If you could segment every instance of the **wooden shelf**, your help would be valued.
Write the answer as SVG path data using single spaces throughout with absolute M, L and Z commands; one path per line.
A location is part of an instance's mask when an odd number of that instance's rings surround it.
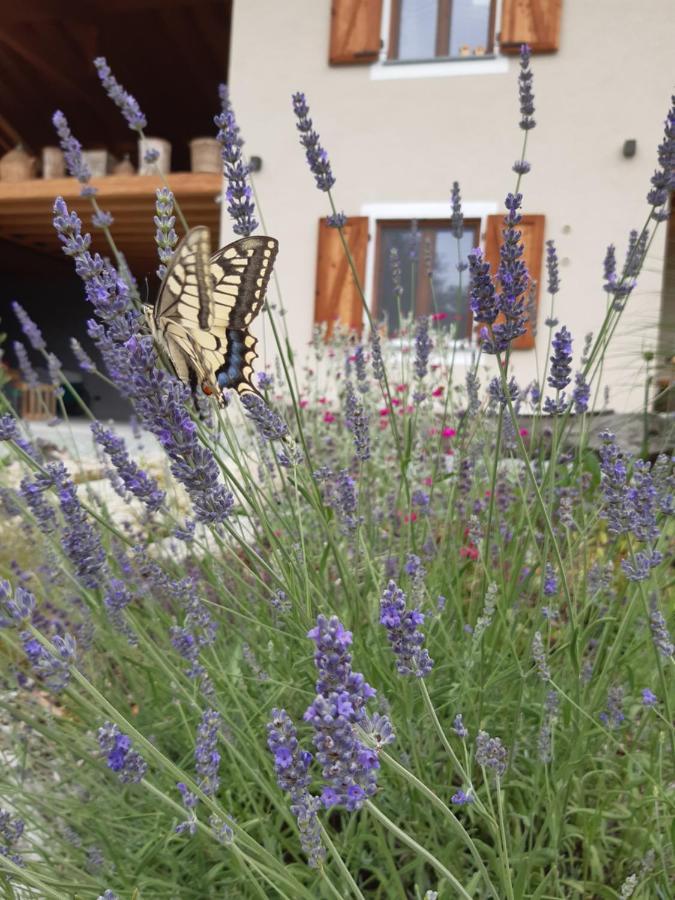
M 80 196 L 81 185 L 73 178 L 47 180 L 37 179 L 14 183 L 0 182 L 0 239 L 52 256 L 62 257 L 61 247 L 52 225 L 53 204 L 56 197 L 62 196 L 70 208 L 76 211 L 83 221 L 83 230 L 92 232 L 92 249 L 104 255 L 110 255 L 110 249 L 101 231 L 91 227 L 92 201 Z M 157 253 L 154 238 L 155 192 L 163 183 L 158 176 L 111 176 L 91 180 L 91 184 L 98 189 L 96 199 L 100 208 L 113 214 L 112 234 L 118 247 L 124 254 L 131 268 L 140 272 L 154 269 L 157 264 Z M 166 181 L 179 202 L 189 226 L 205 225 L 210 229 L 213 247 L 218 243 L 220 206 L 216 199 L 221 193 L 222 177 L 216 174 L 178 172 L 170 174 Z M 182 231 L 177 218 L 176 230 L 181 237 Z

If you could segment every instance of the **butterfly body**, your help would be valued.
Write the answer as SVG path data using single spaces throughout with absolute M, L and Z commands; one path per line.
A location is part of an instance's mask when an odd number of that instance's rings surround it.
M 169 264 L 154 307 L 145 306 L 144 312 L 154 339 L 166 354 L 179 378 L 194 390 L 199 389 L 223 402 L 223 392 L 232 388 L 239 393 L 256 392 L 252 379 L 257 340 L 247 329 L 262 307 L 278 246 L 276 239 L 260 236 L 246 237 L 226 246 L 210 257 L 209 231 L 203 226 L 190 230 L 177 248 Z

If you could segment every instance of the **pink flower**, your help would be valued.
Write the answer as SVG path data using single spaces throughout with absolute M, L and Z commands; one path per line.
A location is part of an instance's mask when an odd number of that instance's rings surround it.
M 519 431 L 520 437 L 528 437 L 529 433 L 528 429 L 524 428 L 519 429 Z
M 432 477 L 428 476 L 423 479 L 423 483 L 427 486 L 431 486 L 433 484 L 433 480 Z
M 336 419 L 335 415 L 330 412 L 331 411 L 326 411 L 323 417 L 323 421 L 327 423 L 331 423 L 335 421 Z
M 456 434 L 456 430 L 450 427 L 445 427 L 442 431 L 442 436 L 448 438 L 454 437 Z
M 400 393 L 405 392 L 407 388 L 407 384 L 397 384 L 395 388 L 396 392 Z
M 444 390 L 443 386 L 439 386 L 432 391 L 432 396 L 434 397 L 438 397 L 442 396 Z
M 308 400 L 304 399 L 299 400 L 299 404 L 300 408 L 304 409 L 308 404 Z
M 379 416 L 384 417 L 388 416 L 389 412 L 388 408 L 384 407 L 379 410 Z
M 443 312 L 439 312 L 441 313 L 436 313 L 432 314 L 432 320 L 435 321 L 440 321 L 444 320 L 448 317 L 447 313 Z
M 394 398 L 396 397 L 392 398 L 391 402 L 393 406 L 400 406 L 401 404 L 401 400 L 398 398 Z

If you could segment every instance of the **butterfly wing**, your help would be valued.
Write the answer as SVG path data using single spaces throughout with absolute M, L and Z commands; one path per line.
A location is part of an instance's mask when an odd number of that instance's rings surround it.
M 248 327 L 262 307 L 278 249 L 278 243 L 275 239 L 263 236 L 248 236 L 224 247 L 211 258 L 210 264 L 212 277 L 212 321 L 207 338 L 200 332 L 192 333 L 213 373 L 213 380 L 220 390 L 235 389 L 240 393 L 255 391 L 251 381 L 253 373 L 253 361 L 257 358 L 255 337 L 249 333 Z
M 178 246 L 172 257 L 163 280 L 154 309 L 154 318 L 156 326 L 161 333 L 170 321 L 189 331 L 196 328 L 209 330 L 213 323 L 212 280 L 209 261 L 210 247 L 209 231 L 206 227 L 200 226 L 190 230 Z

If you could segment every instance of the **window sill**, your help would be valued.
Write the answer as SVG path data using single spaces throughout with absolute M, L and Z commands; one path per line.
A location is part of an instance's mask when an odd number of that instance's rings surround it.
M 442 58 L 424 61 L 404 60 L 382 60 L 370 66 L 370 76 L 372 80 L 393 80 L 434 77 L 448 77 L 473 75 L 504 74 L 508 73 L 510 61 L 506 56 L 492 56 L 478 57 Z

